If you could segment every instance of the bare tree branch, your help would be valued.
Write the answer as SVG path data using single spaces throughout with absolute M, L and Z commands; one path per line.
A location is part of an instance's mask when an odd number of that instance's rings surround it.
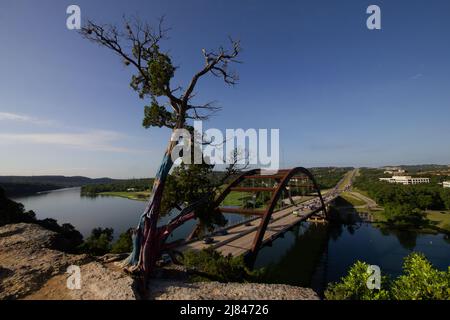
M 99 25 L 89 20 L 87 24 L 80 31 L 83 37 L 93 42 L 110 49 L 123 60 L 126 65 L 131 65 L 137 70 L 138 74 L 134 79 L 141 88 L 141 99 L 146 93 L 151 91 L 152 75 L 149 71 L 149 63 L 154 59 L 153 55 L 155 48 L 159 48 L 160 41 L 168 39 L 167 34 L 170 29 L 164 27 L 164 17 L 159 18 L 157 28 L 153 28 L 147 23 L 143 23 L 137 16 L 130 19 L 123 17 L 123 28 L 121 32 L 115 25 Z M 221 109 L 210 102 L 203 105 L 196 105 L 189 103 L 195 96 L 194 91 L 199 79 L 209 73 L 224 80 L 226 84 L 234 85 L 238 80 L 238 75 L 228 67 L 233 63 L 240 63 L 236 58 L 241 50 L 240 41 L 235 41 L 230 38 L 231 47 L 227 50 L 220 46 L 218 51 L 210 51 L 202 50 L 205 66 L 193 76 L 183 93 L 176 94 L 184 89 L 180 86 L 171 89 L 169 82 L 161 86 L 158 96 L 162 93 L 167 98 L 169 103 L 164 105 L 172 109 L 178 119 L 176 127 L 184 127 L 186 119 L 199 120 L 205 120 Z
M 236 75 L 233 75 L 227 72 L 227 65 L 231 62 L 235 62 L 233 58 L 237 57 L 241 49 L 239 41 L 234 41 L 230 39 L 233 47 L 231 51 L 226 50 L 221 47 L 219 49 L 219 54 L 212 51 L 208 52 L 204 49 L 201 50 L 205 59 L 205 67 L 196 74 L 195 74 L 185 92 L 182 99 L 183 104 L 187 105 L 189 99 L 199 79 L 203 76 L 210 72 L 215 75 L 218 75 L 218 72 L 220 72 L 225 82 L 230 84 L 234 84 L 237 80 Z

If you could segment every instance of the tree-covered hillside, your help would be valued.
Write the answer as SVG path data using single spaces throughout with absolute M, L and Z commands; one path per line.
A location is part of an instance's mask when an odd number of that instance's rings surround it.
M 101 178 L 95 179 L 79 176 L 68 177 L 64 176 L 0 176 L 0 185 L 5 191 L 6 195 L 10 197 L 17 196 L 34 194 L 38 192 L 53 190 L 72 187 L 79 187 L 85 185 L 101 183 L 110 183 L 117 180 L 106 178 Z

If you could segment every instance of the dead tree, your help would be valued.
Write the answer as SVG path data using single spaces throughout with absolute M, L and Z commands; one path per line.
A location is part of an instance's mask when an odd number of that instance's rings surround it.
M 185 87 L 172 87 L 171 81 L 177 69 L 174 65 L 168 52 L 162 51 L 160 47 L 161 42 L 167 39 L 167 34 L 169 30 L 164 28 L 164 21 L 161 17 L 156 28 L 142 22 L 138 19 L 129 20 L 125 19 L 121 28 L 113 25 L 102 25 L 89 21 L 80 31 L 83 37 L 91 41 L 109 49 L 121 58 L 126 66 L 134 67 L 135 73 L 132 77 L 130 85 L 138 94 L 141 99 L 148 99 L 149 104 L 144 107 L 144 115 L 143 126 L 147 128 L 154 127 L 166 127 L 175 130 L 185 128 L 190 120 L 206 120 L 213 113 L 220 109 L 210 102 L 200 105 L 193 104 L 192 100 L 197 85 L 200 79 L 209 74 L 220 78 L 228 85 L 235 85 L 239 77 L 229 68 L 231 64 L 239 62 L 235 59 L 241 51 L 240 42 L 230 39 L 230 48 L 220 47 L 216 50 L 209 51 L 202 49 L 204 64 Z M 177 142 L 170 139 L 155 179 L 148 203 L 135 232 L 133 252 L 126 261 L 130 270 L 141 270 L 146 277 L 154 266 L 159 256 L 159 245 L 156 233 L 158 219 L 160 215 L 161 203 L 165 182 L 173 164 L 171 153 Z

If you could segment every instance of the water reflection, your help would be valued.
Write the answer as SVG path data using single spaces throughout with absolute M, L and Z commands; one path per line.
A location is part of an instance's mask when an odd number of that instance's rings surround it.
M 410 251 L 414 250 L 417 244 L 417 236 L 418 236 L 417 232 L 408 231 L 395 229 L 390 228 L 381 226 L 380 231 L 383 235 L 388 236 L 392 235 L 396 237 L 402 247 Z
M 308 287 L 312 286 L 312 278 L 324 254 L 327 250 L 328 236 L 329 231 L 326 225 L 322 224 L 302 224 L 286 234 L 283 239 L 279 239 L 273 242 L 272 247 L 265 247 L 259 252 L 255 267 L 265 267 L 265 271 L 263 277 L 264 281 L 270 283 L 282 283 Z
M 13 198 L 15 201 L 23 203 L 26 209 L 34 211 L 38 219 L 52 218 L 57 220 L 60 224 L 65 223 L 70 223 L 86 237 L 89 236 L 93 228 L 99 227 L 106 228 L 113 228 L 115 240 L 122 233 L 132 227 L 136 227 L 140 217 L 145 208 L 146 202 L 111 196 L 90 196 L 80 195 L 80 188 L 70 188 L 41 193 L 36 195 Z M 168 241 L 173 241 L 186 238 L 190 233 L 194 227 L 196 221 L 192 220 L 184 224 L 175 230 L 168 239 Z M 234 224 L 248 217 L 244 217 L 234 214 L 226 214 L 225 217 L 229 224 Z M 158 224 L 160 225 L 167 224 L 178 212 L 174 212 L 161 218 Z
M 438 269 L 445 270 L 450 264 L 450 243 L 444 234 L 422 234 L 414 232 L 407 232 L 385 228 L 379 229 L 369 223 L 359 223 L 350 225 L 338 224 L 312 224 L 304 223 L 286 234 L 284 238 L 274 241 L 272 247 L 265 247 L 260 250 L 255 267 L 265 267 L 264 280 L 266 281 L 311 287 L 320 292 L 324 290 L 327 283 L 337 281 L 347 273 L 348 268 L 358 260 L 365 261 L 371 264 L 379 265 L 382 271 L 392 276 L 400 275 L 404 257 L 413 251 L 422 252 Z

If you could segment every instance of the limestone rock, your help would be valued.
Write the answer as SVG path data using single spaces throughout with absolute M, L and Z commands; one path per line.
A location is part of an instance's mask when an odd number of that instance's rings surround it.
M 0 299 L 15 299 L 20 298 L 33 291 L 37 290 L 45 281 L 51 277 L 59 274 L 65 272 L 68 266 L 86 263 L 90 259 L 85 255 L 71 255 L 52 249 L 58 245 L 59 235 L 52 231 L 47 230 L 36 224 L 30 224 L 21 223 L 17 224 L 6 225 L 0 228 Z
M 227 300 L 231 299 L 244 300 L 319 300 L 319 296 L 311 289 L 280 284 L 235 283 L 203 282 L 192 283 L 167 280 L 152 280 L 150 286 L 151 298 L 158 300 Z
M 0 299 L 7 299 L 102 300 L 138 299 L 135 280 L 125 273 L 113 262 L 124 257 L 120 255 L 106 255 L 100 258 L 93 258 L 86 255 L 80 255 L 68 254 L 57 250 L 61 245 L 59 235 L 36 224 L 19 223 L 0 227 Z M 279 300 L 283 299 L 296 300 L 300 299 L 315 300 L 319 299 L 318 295 L 311 289 L 285 285 L 272 284 L 199 282 L 195 283 L 189 282 L 185 268 L 172 266 L 159 269 L 156 276 L 150 280 L 149 285 L 150 299 L 165 300 L 203 300 L 210 299 Z M 80 266 L 81 284 L 80 289 L 68 289 L 67 280 L 72 275 L 65 273 L 70 265 Z

